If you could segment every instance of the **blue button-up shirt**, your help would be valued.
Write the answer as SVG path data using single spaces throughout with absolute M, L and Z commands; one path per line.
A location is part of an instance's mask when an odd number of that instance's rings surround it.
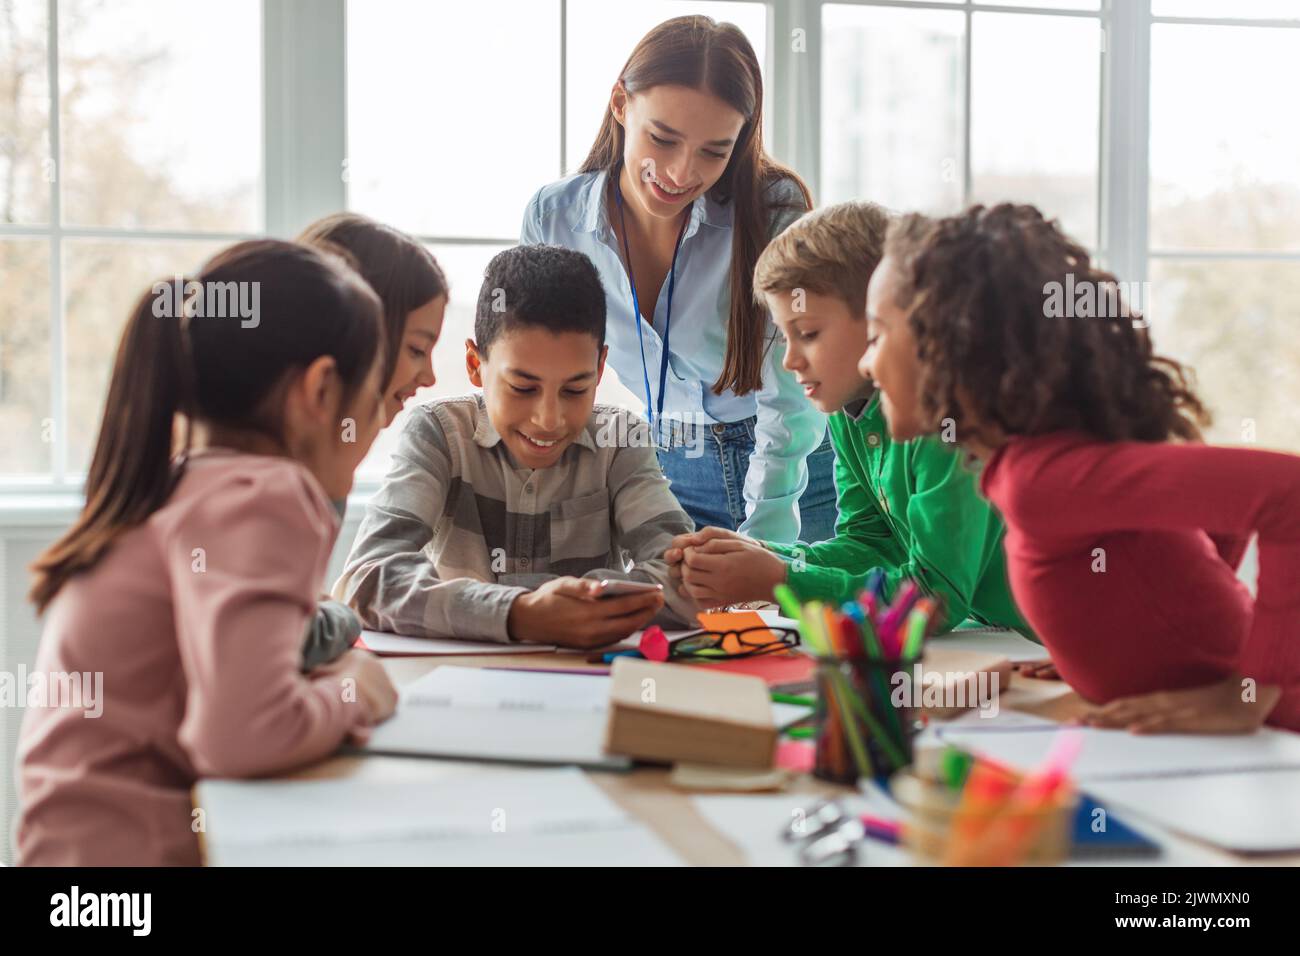
M 747 518 L 740 530 L 758 538 L 783 542 L 796 541 L 800 527 L 797 503 L 807 484 L 806 456 L 823 441 L 827 419 L 808 401 L 792 375 L 780 366 L 786 349 L 769 315 L 766 320 L 771 345 L 766 352 L 760 389 L 742 397 L 729 390 L 715 396 L 711 387 L 723 369 L 730 309 L 730 277 L 734 208 L 703 195 L 694 200 L 677 259 L 664 412 L 665 421 L 725 423 L 756 416 L 754 447 L 744 485 Z M 604 202 L 607 174 L 579 173 L 543 187 L 530 200 L 524 216 L 520 242 L 554 244 L 587 254 L 599 272 L 606 293 L 608 359 L 622 382 L 635 392 L 644 391 L 644 369 L 649 371 L 652 398 L 657 402 L 667 307 L 667 281 L 655 305 L 653 327 L 634 313 L 631 286 Z M 774 204 L 790 203 L 793 208 L 775 211 L 769 239 L 798 217 L 802 199 L 794 182 L 784 178 L 772 187 Z

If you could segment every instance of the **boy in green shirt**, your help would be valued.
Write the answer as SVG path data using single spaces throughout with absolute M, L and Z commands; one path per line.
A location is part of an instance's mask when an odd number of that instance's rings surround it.
M 914 578 L 926 593 L 941 598 L 946 629 L 969 619 L 1031 633 L 1014 604 L 1006 579 L 1002 520 L 978 493 L 974 475 L 965 467 L 955 445 L 932 436 L 901 443 L 891 441 L 875 385 L 859 376 L 858 361 L 871 345 L 865 314 L 865 293 L 870 276 L 880 259 L 889 213 L 872 203 L 850 202 L 806 214 L 770 243 L 756 264 L 754 286 L 787 342 L 784 364 L 804 386 L 807 397 L 828 416 L 836 456 L 835 475 L 839 510 L 835 538 L 814 544 L 762 542 L 712 526 L 675 538 L 665 557 L 682 589 L 704 607 L 756 600 L 770 600 L 774 586 L 786 582 L 803 601 L 817 599 L 837 605 L 855 597 L 873 568 L 885 571 L 885 595 L 891 598 L 902 579 Z

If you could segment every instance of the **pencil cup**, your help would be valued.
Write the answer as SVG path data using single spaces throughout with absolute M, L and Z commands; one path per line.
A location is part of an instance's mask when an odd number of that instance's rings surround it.
M 863 776 L 883 781 L 912 763 L 917 708 L 913 706 L 912 681 L 916 660 L 881 660 L 864 657 L 819 659 L 816 675 L 818 694 L 814 774 L 821 779 L 850 785 Z
M 1063 861 L 1070 852 L 1072 824 L 1078 805 L 1078 792 L 1069 786 L 1046 802 L 1025 810 L 1012 804 L 981 806 L 963 803 L 961 792 L 950 789 L 944 783 L 906 771 L 896 775 L 889 784 L 895 798 L 909 813 L 902 832 L 902 844 L 910 851 L 915 862 L 924 865 L 969 866 L 1051 865 Z

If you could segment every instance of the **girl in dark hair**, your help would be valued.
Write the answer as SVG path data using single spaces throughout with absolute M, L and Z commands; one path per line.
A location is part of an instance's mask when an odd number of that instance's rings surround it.
M 1118 296 L 1116 278 L 1094 266 L 1088 252 L 1032 207 L 1005 204 L 939 220 L 910 215 L 890 228 L 883 259 L 868 288 L 869 347 L 859 369 L 877 382 L 892 436 L 900 440 L 938 431 L 982 463 L 981 489 L 1005 518 L 1007 569 L 1017 604 L 1050 652 L 1057 671 L 1092 705 L 1085 718 L 1090 724 L 1149 732 L 1246 732 L 1269 723 L 1300 730 L 1300 457 L 1261 450 L 1206 446 L 1199 441 L 1208 416 L 1181 364 L 1154 353 L 1145 319 Z M 1234 573 L 1251 534 L 1258 534 L 1260 574 L 1254 599 Z M 1062 309 L 1062 288 L 1082 293 Z
M 343 212 L 323 217 L 307 227 L 296 240 L 344 259 L 363 277 L 379 297 L 382 307 L 386 345 L 381 376 L 385 427 L 391 425 L 407 401 L 419 390 L 436 384 L 431 353 L 440 336 L 450 289 L 443 271 L 427 248 L 407 234 L 357 213 Z M 363 628 L 355 613 L 345 604 L 323 594 L 304 645 L 304 666 L 308 668 L 332 661 L 352 647 L 360 636 Z M 347 501 L 334 502 L 342 520 Z
M 338 527 L 331 501 L 347 496 L 354 472 L 382 423 L 380 388 L 383 339 L 379 302 L 367 285 L 342 263 L 299 244 L 260 239 L 238 244 L 217 255 L 187 283 L 162 282 L 140 298 L 123 331 L 87 481 L 85 507 L 71 529 L 36 561 L 32 599 L 46 619 L 36 667 L 41 675 L 94 675 L 92 700 L 49 700 L 26 711 L 19 742 L 21 814 L 17 833 L 20 859 L 27 864 L 192 864 L 200 862 L 188 791 L 199 776 L 251 776 L 279 771 L 324 756 L 393 712 L 396 694 L 376 658 L 353 650 L 329 666 L 301 674 L 302 641 Z M 237 295 L 253 312 L 230 316 L 212 307 Z M 179 455 L 172 455 L 176 422 L 183 433 Z
M 431 353 L 440 336 L 449 292 L 447 280 L 437 261 L 425 246 L 401 231 L 355 213 L 337 213 L 313 222 L 298 238 L 299 242 L 339 253 L 365 278 L 382 302 L 387 346 L 383 370 L 385 425 L 389 425 L 417 390 L 435 384 Z
M 824 540 L 832 535 L 836 514 L 832 450 L 826 435 L 826 422 L 788 371 L 769 315 L 753 300 L 752 279 L 756 260 L 770 240 L 812 205 L 808 190 L 796 174 L 767 155 L 762 143 L 762 77 L 754 50 L 737 26 L 687 15 L 659 24 L 638 43 L 614 84 L 598 135 L 578 174 L 541 188 L 526 209 L 520 242 L 558 244 L 587 254 L 599 271 L 607 294 L 609 360 L 623 383 L 644 396 L 662 466 L 680 503 L 698 526 L 713 525 L 780 542 Z

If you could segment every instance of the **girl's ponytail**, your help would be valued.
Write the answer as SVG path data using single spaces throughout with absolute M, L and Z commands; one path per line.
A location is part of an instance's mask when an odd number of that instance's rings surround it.
M 34 563 L 35 582 L 29 595 L 40 613 L 70 576 L 96 563 L 120 530 L 141 523 L 167 499 L 174 481 L 171 462 L 175 415 L 190 413 L 190 361 L 184 341 L 182 295 L 184 280 L 159 282 L 139 299 L 131 314 L 119 344 L 97 440 L 86 481 L 84 509 L 72 528 Z
M 198 421 L 284 438 L 276 398 L 280 385 L 321 356 L 333 357 L 342 386 L 341 405 L 345 405 L 367 380 L 385 343 L 379 300 L 361 277 L 343 263 L 298 243 L 261 239 L 237 243 L 208 260 L 195 280 L 158 282 L 136 303 L 124 330 L 115 361 L 101 426 L 86 483 L 86 505 L 72 528 L 31 566 L 36 578 L 29 597 L 41 612 L 73 575 L 96 565 L 120 533 L 143 522 L 166 502 L 184 466 L 173 465 L 174 425 L 183 417 L 186 429 L 181 452 L 189 445 L 188 423 Z

